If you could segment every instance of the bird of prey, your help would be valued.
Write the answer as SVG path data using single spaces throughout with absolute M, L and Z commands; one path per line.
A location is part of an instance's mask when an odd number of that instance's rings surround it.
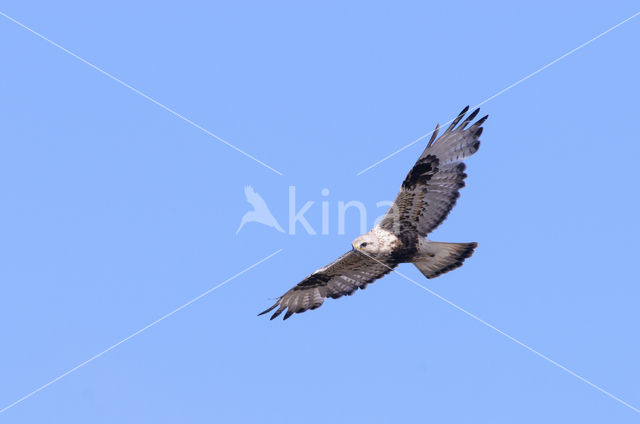
M 406 177 L 394 202 L 378 224 L 369 232 L 356 238 L 352 243 L 352 249 L 330 264 L 315 271 L 279 298 L 275 304 L 260 314 L 265 314 L 278 307 L 271 319 L 275 318 L 285 311 L 284 320 L 296 313 L 300 313 L 320 307 L 327 297 L 334 298 L 353 294 L 358 288 L 365 289 L 367 285 L 389 273 L 401 263 L 413 263 L 427 279 L 434 278 L 461 266 L 473 253 L 478 243 L 448 243 L 429 241 L 425 237 L 443 222 L 455 204 L 466 177 L 464 159 L 477 151 L 480 144 L 479 138 L 483 130 L 482 125 L 489 116 L 484 117 L 469 126 L 479 113 L 479 109 L 475 110 L 460 123 L 468 111 L 467 105 L 440 137 L 438 123 L 426 148 Z
M 242 217 L 240 225 L 236 232 L 236 236 L 247 222 L 258 222 L 273 228 L 282 233 L 285 232 L 284 231 L 270 211 L 264 199 L 250 186 L 246 186 L 244 191 L 247 201 L 253 206 L 254 210 L 248 212 Z

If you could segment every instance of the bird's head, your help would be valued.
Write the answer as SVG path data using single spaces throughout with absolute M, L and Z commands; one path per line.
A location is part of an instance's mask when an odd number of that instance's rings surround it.
M 379 246 L 378 239 L 371 234 L 367 233 L 356 238 L 352 243 L 352 245 L 355 250 L 362 251 L 367 254 L 373 255 L 377 254 L 379 250 Z

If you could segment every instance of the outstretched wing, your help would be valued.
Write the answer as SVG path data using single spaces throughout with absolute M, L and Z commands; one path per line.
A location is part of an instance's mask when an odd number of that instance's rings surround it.
M 442 223 L 456 203 L 461 188 L 465 185 L 464 180 L 467 176 L 464 172 L 465 166 L 462 160 L 476 152 L 480 144 L 479 138 L 483 130 L 482 125 L 489 116 L 481 118 L 468 128 L 465 127 L 479 114 L 479 108 L 472 112 L 461 124 L 457 126 L 469 109 L 467 105 L 443 134 L 438 139 L 439 124 L 436 128 L 425 150 L 407 175 L 393 204 L 378 225 L 397 234 L 406 231 L 416 231 L 424 237 Z
M 288 318 L 293 314 L 320 307 L 327 297 L 336 298 L 353 294 L 358 288 L 365 289 L 367 285 L 384 276 L 398 265 L 394 263 L 383 264 L 357 251 L 352 250 L 346 253 L 329 265 L 314 272 L 279 298 L 273 306 L 258 315 L 263 315 L 279 306 L 270 319 L 275 318 L 287 309 L 284 319 Z

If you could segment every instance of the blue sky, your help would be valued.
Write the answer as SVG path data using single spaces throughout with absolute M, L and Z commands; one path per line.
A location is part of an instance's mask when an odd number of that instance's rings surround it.
M 3 285 L 0 300 L 0 409 L 10 404 L 278 250 L 278 254 L 51 385 L 0 414 L 0 422 L 120 423 L 231 422 L 521 422 L 638 422 L 638 413 L 394 273 L 352 297 L 327 301 L 322 308 L 281 322 L 256 317 L 274 298 L 345 251 L 360 231 L 356 210 L 347 213 L 344 234 L 337 234 L 338 201 L 362 201 L 373 218 L 381 213 L 375 202 L 393 199 L 401 181 L 426 144 L 421 141 L 359 176 L 362 170 L 455 116 L 466 104 L 475 105 L 639 11 L 636 2 L 476 2 L 402 3 L 196 2 L 168 5 L 155 2 L 3 2 L 0 10 L 284 174 L 278 175 L 0 15 L 0 194 L 0 279 Z M 637 130 L 640 20 L 639 16 L 485 104 L 481 111 L 489 113 L 479 153 L 467 161 L 469 179 L 455 210 L 431 238 L 441 241 L 479 241 L 477 253 L 462 268 L 432 281 L 407 264 L 399 271 L 636 408 L 640 408 L 639 288 L 636 266 L 640 235 L 637 164 L 640 142 Z M 295 236 L 250 222 L 236 235 L 241 216 L 250 209 L 242 190 L 249 184 L 264 198 L 276 219 L 288 230 L 289 186 L 296 186 L 297 208 L 312 200 L 306 219 L 319 229 L 322 200 L 329 204 L 329 235 L 310 235 L 299 225 Z

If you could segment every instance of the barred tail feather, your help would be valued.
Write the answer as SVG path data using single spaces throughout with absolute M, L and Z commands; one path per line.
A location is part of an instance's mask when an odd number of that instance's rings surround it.
M 412 262 L 423 274 L 428 279 L 434 278 L 440 275 L 462 266 L 463 262 L 473 254 L 474 250 L 477 246 L 476 242 L 468 243 L 453 243 L 433 242 L 425 240 L 420 246 L 419 250 Z

